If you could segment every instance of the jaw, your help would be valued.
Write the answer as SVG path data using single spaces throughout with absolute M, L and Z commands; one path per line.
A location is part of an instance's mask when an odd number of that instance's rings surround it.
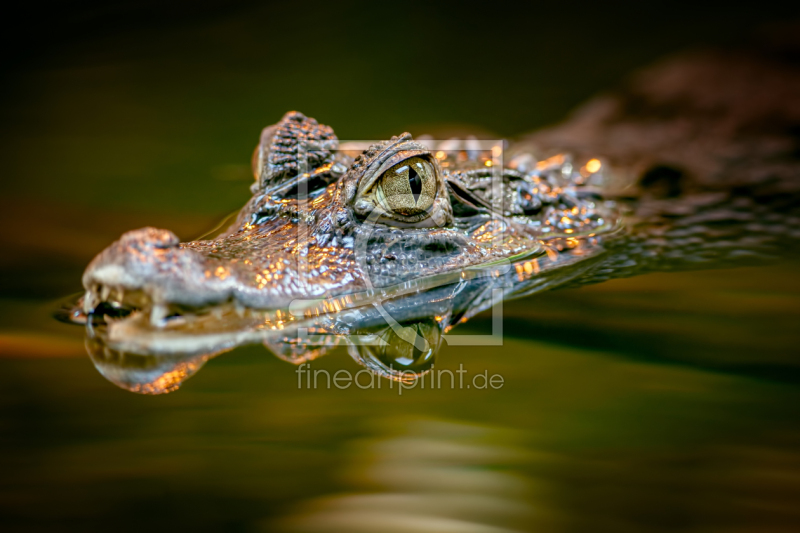
M 405 232 L 403 238 L 391 239 L 392 232 L 377 232 L 374 242 L 367 241 L 366 255 L 374 260 L 343 262 L 349 282 L 333 276 L 312 276 L 314 290 L 299 288 L 303 296 L 287 300 L 285 287 L 261 277 L 262 288 L 240 283 L 244 259 L 235 263 L 196 252 L 196 247 L 213 247 L 212 242 L 190 243 L 152 253 L 169 263 L 189 261 L 183 254 L 190 252 L 192 265 L 223 267 L 227 275 L 213 278 L 211 292 L 200 287 L 186 299 L 180 299 L 186 278 L 171 285 L 170 269 L 155 268 L 156 277 L 142 278 L 144 270 L 96 260 L 86 273 L 87 292 L 79 306 L 88 312 L 79 317 L 73 309 L 72 320 L 86 323 L 88 352 L 98 370 L 116 385 L 136 393 L 159 394 L 175 390 L 210 358 L 242 345 L 261 344 L 282 360 L 299 365 L 319 357 L 338 344 L 346 344 L 351 357 L 378 375 L 399 381 L 413 381 L 431 369 L 441 342 L 448 342 L 446 334 L 452 327 L 493 306 L 498 294 L 507 299 L 554 288 L 579 276 L 603 258 L 604 251 L 594 237 L 574 237 L 541 241 L 522 232 L 510 231 L 476 245 L 449 238 L 453 230 Z M 424 334 L 429 356 L 399 372 L 394 364 L 406 362 Z M 424 261 L 413 255 L 404 259 L 401 250 L 427 248 L 433 256 Z M 242 302 L 254 298 L 254 290 L 261 301 L 272 305 L 249 306 Z M 323 256 L 309 258 L 312 265 L 331 257 L 328 250 Z M 484 224 L 474 239 L 492 234 Z M 268 263 L 290 263 L 285 254 Z M 244 288 L 239 292 L 227 289 L 222 283 Z M 148 265 L 161 265 L 145 253 Z M 218 249 L 235 250 L 216 240 Z M 165 297 L 171 294 L 179 296 L 173 300 Z
M 145 295 L 140 295 L 142 308 L 123 308 L 131 300 L 117 301 L 111 298 L 98 306 L 96 313 L 85 317 L 87 329 L 87 349 L 97 369 L 112 382 L 129 391 L 146 394 L 160 394 L 175 390 L 211 358 L 241 345 L 262 344 L 277 356 L 290 363 L 299 364 L 315 359 L 341 343 L 346 343 L 352 358 L 382 376 L 399 381 L 413 380 L 430 370 L 423 368 L 398 373 L 386 368 L 381 346 L 385 339 L 408 338 L 403 333 L 435 330 L 442 341 L 430 344 L 432 364 L 441 342 L 449 342 L 444 334 L 457 324 L 492 306 L 498 289 L 504 298 L 551 289 L 580 276 L 604 256 L 598 247 L 578 248 L 555 254 L 540 250 L 447 273 L 442 273 L 386 287 L 349 293 L 335 297 L 299 300 L 287 310 L 250 309 L 227 302 L 202 307 L 170 306 L 174 313 L 154 326 Z
M 387 319 L 399 324 L 438 317 L 443 330 L 491 306 L 490 288 L 501 288 L 506 297 L 534 292 L 569 281 L 580 264 L 588 266 L 603 248 L 589 243 L 590 236 L 541 240 L 524 225 L 503 217 L 475 217 L 458 221 L 456 228 L 400 229 L 383 225 L 349 224 L 323 238 L 324 220 L 300 229 L 286 217 L 271 218 L 261 225 L 249 223 L 245 214 L 240 225 L 214 240 L 181 243 L 169 232 L 147 228 L 126 234 L 92 261 L 84 275 L 85 295 L 81 304 L 92 334 L 114 350 L 144 354 L 212 354 L 246 344 L 265 343 L 278 353 L 308 333 L 339 336 L 367 333 L 387 327 Z
M 536 245 L 505 257 L 491 257 L 484 261 L 437 273 L 421 274 L 389 284 L 366 286 L 360 283 L 340 292 L 329 291 L 327 296 L 297 298 L 285 305 L 262 308 L 247 307 L 235 298 L 194 306 L 175 302 L 155 301 L 147 290 L 105 285 L 87 291 L 84 301 L 93 300 L 92 312 L 86 319 L 90 335 L 112 350 L 125 353 L 194 356 L 220 353 L 242 345 L 263 343 L 284 359 L 300 361 L 298 346 L 308 351 L 310 342 L 305 337 L 327 336 L 326 342 L 348 336 L 367 335 L 388 327 L 387 314 L 393 322 L 407 324 L 436 317 L 443 331 L 491 306 L 491 289 L 501 289 L 506 295 L 543 290 L 565 283 L 592 265 L 601 254 L 577 247 L 556 254 L 548 247 Z
M 471 271 L 488 268 L 497 261 L 541 252 L 541 244 L 521 228 L 503 220 L 473 220 L 471 230 L 447 228 L 401 229 L 380 224 L 365 224 L 348 217 L 337 225 L 327 223 L 342 211 L 333 203 L 325 212 L 317 213 L 312 223 L 300 225 L 295 218 L 277 213 L 260 221 L 257 209 L 243 211 L 236 225 L 216 240 L 181 243 L 170 231 L 147 228 L 126 233 L 91 262 L 82 278 L 86 291 L 82 304 L 84 314 L 104 315 L 112 323 L 108 341 L 157 352 L 173 352 L 183 347 L 198 345 L 190 351 L 206 350 L 210 344 L 242 343 L 254 336 L 236 334 L 255 328 L 265 331 L 280 331 L 290 319 L 314 317 L 373 303 L 377 299 L 401 298 L 410 291 L 423 292 L 438 285 L 458 282 Z M 331 299 L 328 309 L 320 302 Z M 182 335 L 187 339 L 167 341 Z

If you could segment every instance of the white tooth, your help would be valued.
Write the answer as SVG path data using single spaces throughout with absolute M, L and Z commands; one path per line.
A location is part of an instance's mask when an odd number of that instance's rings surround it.
M 97 305 L 97 299 L 95 293 L 91 290 L 87 290 L 84 297 L 83 304 L 83 312 L 87 314 L 91 313 Z
M 163 327 L 165 323 L 164 320 L 168 314 L 168 310 L 166 305 L 160 304 L 154 304 L 151 309 L 150 318 L 151 325 L 155 327 Z
M 108 301 L 108 298 L 111 290 L 111 286 L 103 285 L 101 288 L 101 300 L 104 301 Z
M 236 302 L 234 307 L 236 312 L 239 317 L 244 317 L 246 309 L 238 302 Z
M 183 316 L 176 316 L 171 318 L 167 322 L 171 327 L 185 325 L 187 322 L 187 318 Z

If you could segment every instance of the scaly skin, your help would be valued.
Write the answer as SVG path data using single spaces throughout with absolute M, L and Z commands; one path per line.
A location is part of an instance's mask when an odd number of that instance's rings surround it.
M 397 380 L 411 380 L 429 370 L 443 333 L 492 304 L 492 294 L 514 298 L 557 287 L 574 286 L 651 271 L 735 265 L 791 253 L 800 229 L 796 129 L 800 114 L 795 104 L 763 95 L 799 89 L 797 72 L 745 56 L 698 56 L 676 59 L 638 77 L 621 94 L 596 100 L 563 125 L 531 135 L 505 152 L 504 161 L 469 144 L 414 142 L 408 133 L 370 146 L 359 155 L 351 144 L 340 147 L 332 129 L 293 111 L 264 131 L 254 157 L 254 195 L 228 230 L 211 240 L 182 243 L 169 231 L 150 228 L 129 232 L 94 259 L 85 272 L 83 308 L 92 334 L 89 348 L 100 370 L 113 381 L 136 392 L 157 393 L 175 389 L 209 357 L 241 344 L 263 342 L 280 357 L 298 364 L 318 356 L 343 339 L 356 360 L 378 373 Z M 389 166 L 413 156 L 428 157 L 440 170 L 435 203 L 421 220 L 396 220 L 365 193 Z M 133 372 L 125 362 L 127 356 L 145 358 Z

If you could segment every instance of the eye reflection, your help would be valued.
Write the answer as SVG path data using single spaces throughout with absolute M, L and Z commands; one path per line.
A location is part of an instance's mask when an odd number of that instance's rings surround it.
M 403 324 L 399 329 L 387 328 L 383 333 L 379 334 L 380 342 L 376 345 L 357 345 L 349 347 L 351 355 L 359 362 L 380 375 L 398 381 L 411 382 L 430 371 L 435 363 L 441 340 L 441 325 L 430 319 Z
M 385 344 L 379 352 L 378 357 L 384 365 L 401 370 L 406 370 L 414 372 L 422 372 L 429 369 L 434 361 L 435 351 L 434 347 L 438 345 L 439 331 L 436 325 L 425 322 L 420 322 L 404 327 L 400 335 L 391 328 L 381 337 Z
M 386 171 L 380 179 L 377 192 L 377 198 L 385 210 L 406 216 L 411 216 L 423 213 L 430 209 L 435 199 L 437 187 L 435 172 L 433 165 L 425 159 L 418 157 L 413 157 L 398 164 Z

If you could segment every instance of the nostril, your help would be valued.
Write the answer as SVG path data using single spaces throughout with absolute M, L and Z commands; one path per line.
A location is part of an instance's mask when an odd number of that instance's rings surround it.
M 101 302 L 115 302 L 123 307 L 144 307 L 144 303 L 151 301 L 154 293 L 178 286 L 182 280 L 181 275 L 190 275 L 196 268 L 194 252 L 180 250 L 178 237 L 170 231 L 151 227 L 147 227 L 123 233 L 120 238 L 97 255 L 87 267 L 83 276 L 83 284 L 87 291 L 84 301 L 84 309 L 87 313 L 93 311 Z M 101 308 L 105 317 L 111 315 Z M 176 276 L 178 269 L 182 273 Z
M 149 227 L 139 229 L 127 232 L 121 236 L 119 242 L 129 246 L 131 245 L 139 247 L 152 247 L 162 249 L 174 247 L 181 242 L 175 234 L 167 230 Z

